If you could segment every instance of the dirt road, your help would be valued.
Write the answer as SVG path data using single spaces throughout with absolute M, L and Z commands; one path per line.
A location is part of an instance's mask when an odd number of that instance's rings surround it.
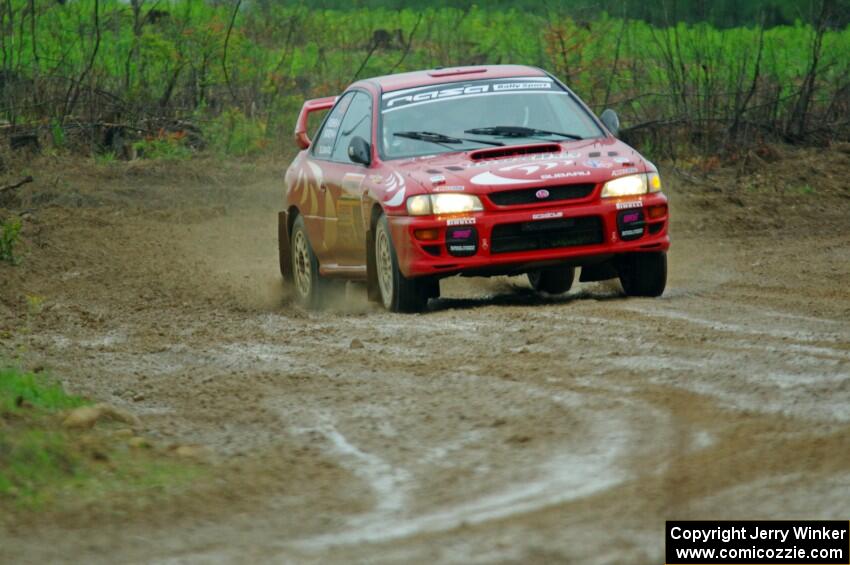
M 733 188 L 734 171 L 667 177 L 674 221 L 668 292 L 660 299 L 624 299 L 616 284 L 580 284 L 562 299 L 540 299 L 520 279 L 446 280 L 441 298 L 423 316 L 390 315 L 366 303 L 364 290 L 351 285 L 330 312 L 304 313 L 291 307 L 281 289 L 277 272 L 274 216 L 280 194 L 277 178 L 242 165 L 179 173 L 144 163 L 73 175 L 67 185 L 47 179 L 23 191 L 16 206 L 33 211 L 26 231 L 28 252 L 24 265 L 0 271 L 7 280 L 0 297 L 0 350 L 52 369 L 72 391 L 129 408 L 139 414 L 154 441 L 202 444 L 212 451 L 210 481 L 165 503 L 85 509 L 0 533 L 0 561 L 206 563 L 229 562 L 661 563 L 664 519 L 847 519 L 850 493 L 850 206 L 846 182 L 850 154 L 797 152 L 780 162 L 743 171 L 751 189 Z M 44 308 L 26 308 L 25 295 L 43 297 Z M 830 182 L 812 183 L 811 170 Z

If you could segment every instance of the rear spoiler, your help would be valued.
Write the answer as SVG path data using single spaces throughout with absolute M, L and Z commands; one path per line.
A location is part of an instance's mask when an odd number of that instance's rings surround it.
M 296 144 L 302 149 L 306 149 L 310 147 L 311 141 L 307 133 L 307 129 L 309 114 L 313 112 L 328 110 L 332 108 L 338 97 L 333 96 L 323 98 L 313 99 L 305 101 L 298 116 L 294 133 Z

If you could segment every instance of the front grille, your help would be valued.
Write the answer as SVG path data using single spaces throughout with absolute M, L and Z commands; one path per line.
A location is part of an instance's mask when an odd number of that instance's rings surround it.
M 491 250 L 492 254 L 550 249 L 598 244 L 603 242 L 603 235 L 601 218 L 594 216 L 581 217 L 498 225 L 494 226 L 491 235 Z
M 579 199 L 587 197 L 594 191 L 595 184 L 577 184 L 540 188 L 529 188 L 510 190 L 488 194 L 488 196 L 492 203 L 499 206 L 510 206 L 530 204 L 541 204 L 567 200 Z M 549 195 L 544 198 L 540 198 L 536 195 L 542 190 L 547 191 Z

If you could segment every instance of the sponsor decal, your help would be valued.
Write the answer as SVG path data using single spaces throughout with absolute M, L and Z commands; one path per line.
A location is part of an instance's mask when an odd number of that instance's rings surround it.
M 520 184 L 537 182 L 538 179 L 520 179 L 504 177 L 495 174 L 491 172 L 486 172 L 474 176 L 471 180 L 472 183 L 478 185 L 492 185 L 492 186 Z
M 611 234 L 611 241 L 613 242 L 617 242 L 618 240 L 617 233 L 616 231 L 612 231 Z
M 633 164 L 633 159 L 628 157 L 614 157 L 613 161 L 618 164 Z
M 430 177 L 430 181 L 431 183 L 436 185 L 443 184 L 446 182 L 446 177 L 443 175 L 434 175 Z
M 381 184 L 384 180 L 382 176 L 380 175 L 371 175 L 369 178 L 371 182 L 375 183 L 376 184 Z
M 456 192 L 465 191 L 466 186 L 462 185 L 441 185 L 431 188 L 435 192 Z
M 460 87 L 443 89 L 397 97 L 389 100 L 386 105 L 387 109 L 407 104 L 422 102 L 474 94 L 482 94 L 490 91 L 491 84 L 482 84 Z
M 616 210 L 622 210 L 636 208 L 640 208 L 644 205 L 642 201 L 629 201 L 625 202 L 616 202 Z
M 613 168 L 613 163 L 606 161 L 602 161 L 592 159 L 584 161 L 584 166 L 591 168 Z
M 623 215 L 622 220 L 625 223 L 631 223 L 639 221 L 641 218 L 641 213 L 637 212 L 627 214 Z
M 544 213 L 532 214 L 532 219 L 535 220 L 549 219 L 562 218 L 564 214 L 561 212 L 548 212 Z
M 475 225 L 476 223 L 476 217 L 467 217 L 465 218 L 452 218 L 446 220 L 446 226 L 452 226 Z
M 533 183 L 542 180 L 588 176 L 592 173 L 588 171 L 569 171 L 558 173 L 545 173 L 545 171 L 554 170 L 561 167 L 568 167 L 576 164 L 571 158 L 564 160 L 553 160 L 534 163 L 520 163 L 504 166 L 493 171 L 488 171 L 474 176 L 471 180 L 472 184 L 495 186 Z
M 491 96 L 525 91 L 530 92 L 550 92 L 554 91 L 560 94 L 567 94 L 555 86 L 551 79 L 543 77 L 522 78 L 487 80 L 480 80 L 469 83 L 457 85 L 444 84 L 433 86 L 421 87 L 394 92 L 385 93 L 382 97 L 383 103 L 383 113 L 414 105 L 424 104 L 447 99 L 474 96 Z
M 535 194 L 536 198 L 541 199 L 545 199 L 549 197 L 550 195 L 549 191 L 545 189 L 539 189 Z
M 452 237 L 460 239 L 466 239 L 472 236 L 472 229 L 466 229 L 464 230 L 456 230 L 452 233 Z
M 489 244 L 487 239 L 485 238 L 483 238 L 481 244 L 481 246 L 483 250 L 487 250 L 489 248 Z
M 626 230 L 622 231 L 622 236 L 626 237 L 641 234 L 643 233 L 643 228 L 637 228 L 639 229 L 634 229 Z
M 569 178 L 581 177 L 590 176 L 592 172 L 588 171 L 572 171 L 563 173 L 549 174 L 541 175 L 540 180 L 547 180 Z
M 634 167 L 629 167 L 627 168 L 619 169 L 612 171 L 612 177 L 616 177 L 630 174 L 634 174 L 639 172 L 638 168 Z
M 553 85 L 549 82 L 539 81 L 533 82 L 522 82 L 498 83 L 493 85 L 493 91 L 518 90 L 541 89 L 551 89 Z

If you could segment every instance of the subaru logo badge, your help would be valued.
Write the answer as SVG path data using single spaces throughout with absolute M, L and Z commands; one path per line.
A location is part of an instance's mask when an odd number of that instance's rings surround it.
M 545 199 L 549 197 L 550 195 L 549 191 L 545 189 L 541 189 L 536 192 L 536 197 L 539 199 Z

